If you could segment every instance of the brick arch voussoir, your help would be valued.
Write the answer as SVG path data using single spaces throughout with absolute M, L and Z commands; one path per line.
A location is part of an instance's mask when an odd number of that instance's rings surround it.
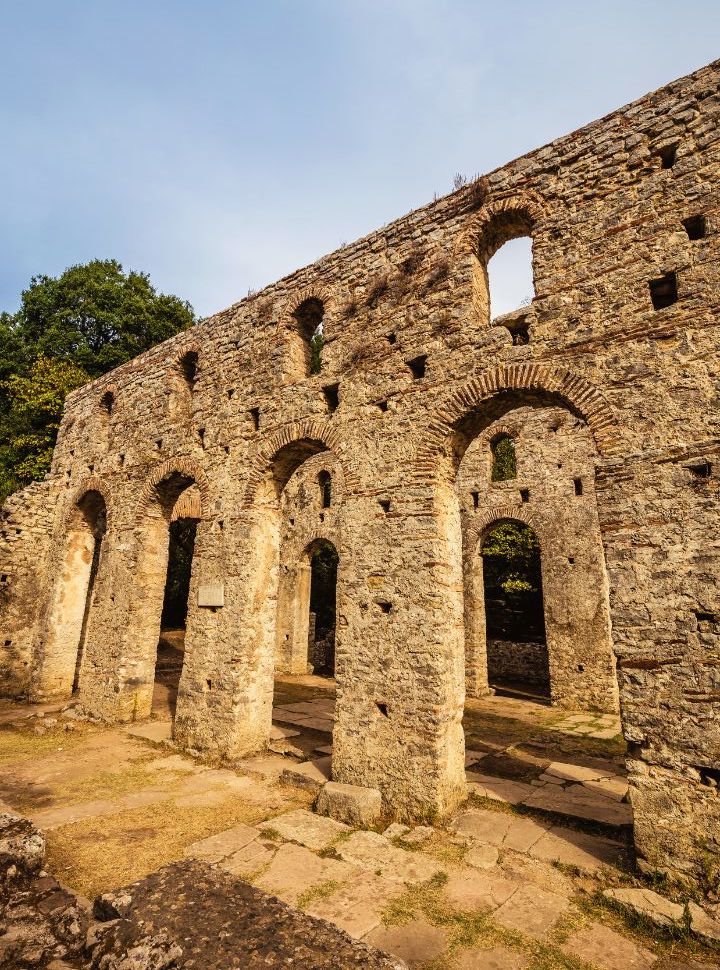
M 458 248 L 461 252 L 478 253 L 478 242 L 483 236 L 490 225 L 506 212 L 526 212 L 533 227 L 537 226 L 544 218 L 547 210 L 544 202 L 538 194 L 533 192 L 517 192 L 489 200 L 472 218 L 464 228 L 459 237 Z
M 172 458 L 164 461 L 154 468 L 144 484 L 138 504 L 137 518 L 138 524 L 150 512 L 156 501 L 155 489 L 162 481 L 174 473 L 178 473 L 191 478 L 199 490 L 203 515 L 207 514 L 209 503 L 209 484 L 204 471 L 196 461 L 186 458 Z
M 108 531 L 110 530 L 113 517 L 113 507 L 109 497 L 110 493 L 106 483 L 95 474 L 82 479 L 65 503 L 55 531 L 57 535 L 66 531 L 79 503 L 87 493 L 94 491 L 100 494 L 105 504 Z
M 282 448 L 290 444 L 304 440 L 320 441 L 334 456 L 341 467 L 346 495 L 358 490 L 358 480 L 352 463 L 348 461 L 345 443 L 339 432 L 327 422 L 315 419 L 306 419 L 288 425 L 269 435 L 264 441 L 260 442 L 254 455 L 251 459 L 241 504 L 243 508 L 248 509 L 255 503 L 258 491 L 265 475 L 272 465 Z
M 439 457 L 458 422 L 496 395 L 508 391 L 542 392 L 556 394 L 579 412 L 585 420 L 592 434 L 600 457 L 609 458 L 616 456 L 619 450 L 617 434 L 617 421 L 608 403 L 600 392 L 586 380 L 566 370 L 537 363 L 503 364 L 485 372 L 451 393 L 441 401 L 425 432 L 423 443 L 417 452 L 415 479 L 426 482 L 429 474 L 434 474 Z
M 325 315 L 331 314 L 334 307 L 334 300 L 331 291 L 323 285 L 308 285 L 291 292 L 282 305 L 281 320 L 287 324 L 301 305 L 308 300 L 316 299 L 322 302 Z
M 342 539 L 338 529 L 322 528 L 316 528 L 292 538 L 283 551 L 283 559 L 298 562 L 314 543 L 321 541 L 330 542 L 335 548 L 341 558 L 343 554 Z
M 535 531 L 542 547 L 545 539 L 545 530 L 542 521 L 533 513 L 520 504 L 507 504 L 489 508 L 481 515 L 473 520 L 472 524 L 463 531 L 463 549 L 465 557 L 472 557 L 488 530 L 495 524 L 505 521 L 518 521 L 526 525 Z

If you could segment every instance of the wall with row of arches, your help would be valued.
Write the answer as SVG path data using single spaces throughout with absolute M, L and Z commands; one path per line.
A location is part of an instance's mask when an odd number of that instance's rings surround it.
M 69 396 L 49 479 L 7 505 L 0 535 L 0 636 L 6 689 L 15 695 L 37 686 L 45 652 L 79 624 L 83 646 L 80 671 L 62 675 L 109 717 L 133 718 L 146 712 L 169 519 L 199 513 L 187 625 L 188 645 L 175 723 L 179 740 L 200 749 L 234 754 L 265 743 L 276 663 L 295 664 L 305 632 L 291 609 L 302 571 L 286 579 L 314 542 L 329 538 L 339 551 L 337 672 L 340 678 L 333 769 L 338 779 L 379 785 L 398 813 L 443 813 L 463 796 L 461 705 L 467 680 L 480 691 L 483 649 L 480 606 L 468 617 L 468 583 L 479 589 L 481 557 L 466 555 L 495 518 L 531 523 L 541 543 L 548 656 L 558 704 L 592 696 L 603 707 L 613 706 L 611 630 L 640 852 L 655 865 L 693 875 L 719 847 L 701 844 L 699 831 L 720 831 L 717 791 L 720 733 L 717 651 L 720 644 L 717 524 L 720 417 L 717 400 L 719 294 L 717 64 L 495 171 L 272 284 Z M 487 276 L 506 243 L 532 239 L 533 289 L 529 305 L 496 319 Z M 498 434 L 513 440 L 516 477 L 494 477 L 488 461 Z M 96 556 L 98 518 L 77 507 L 92 480 L 106 503 L 106 527 Z M 61 603 L 54 591 L 67 561 L 72 574 L 86 576 Z M 320 471 L 333 476 L 330 507 L 321 503 Z M 562 429 L 553 432 L 545 417 L 563 409 Z M 183 498 L 193 481 L 200 495 Z M 476 657 L 468 679 L 465 655 Z

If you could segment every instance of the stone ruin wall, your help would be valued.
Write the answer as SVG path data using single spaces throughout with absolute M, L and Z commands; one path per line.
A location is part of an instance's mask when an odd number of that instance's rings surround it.
M 331 538 L 339 553 L 336 671 L 338 686 L 333 768 L 335 780 L 379 787 L 398 817 L 443 814 L 464 797 L 462 715 L 465 682 L 481 692 L 484 665 L 476 610 L 468 625 L 468 550 L 495 516 L 529 520 L 541 538 L 546 593 L 557 586 L 558 674 L 572 703 L 594 701 L 579 672 L 573 626 L 578 610 L 607 633 L 601 590 L 607 589 L 623 729 L 630 746 L 629 764 L 637 849 L 645 865 L 696 878 L 720 859 L 720 690 L 718 488 L 718 395 L 720 63 L 714 63 L 415 212 L 285 278 L 69 396 L 49 479 L 11 499 L 4 512 L 0 561 L 6 692 L 44 696 L 62 687 L 45 672 L 70 653 L 68 548 L 85 548 L 88 527 L 73 510 L 90 489 L 104 496 L 108 523 L 85 629 L 79 697 L 88 708 L 110 719 L 140 718 L 149 712 L 167 546 L 167 523 L 180 490 L 195 483 L 199 518 L 175 734 L 181 744 L 235 756 L 264 745 L 269 731 L 275 659 L 295 634 L 282 578 L 300 565 L 317 536 Z M 484 482 L 478 510 L 466 507 L 463 480 L 494 421 L 517 426 L 519 464 L 532 421 L 528 410 L 548 415 L 562 409 L 568 457 L 589 484 L 576 504 L 563 468 L 530 486 L 530 500 Z M 531 233 L 536 297 L 530 307 L 495 327 L 490 321 L 485 263 L 501 243 Z M 295 310 L 307 299 L 322 300 L 326 340 L 321 373 L 309 376 Z M 330 461 L 338 490 L 330 516 L 289 498 L 314 461 Z M 650 301 L 649 282 L 675 273 L 678 301 L 656 311 Z M 612 704 L 612 657 L 590 654 L 604 670 L 602 707 Z M 199 355 L 192 390 L 180 362 L 189 350 Z M 222 587 L 224 606 L 198 606 L 207 587 Z M 331 414 L 324 388 L 334 387 L 340 403 Z M 571 546 L 578 553 L 574 580 L 567 569 Z M 687 225 L 694 216 L 704 220 L 701 238 Z M 550 452 L 541 439 L 536 456 L 550 463 Z M 525 327 L 529 343 L 512 340 Z M 112 414 L 101 402 L 112 391 Z

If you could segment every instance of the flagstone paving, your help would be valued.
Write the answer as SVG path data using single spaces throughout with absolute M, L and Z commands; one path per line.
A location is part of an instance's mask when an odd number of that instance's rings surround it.
M 487 743 L 475 735 L 471 752 L 478 770 L 468 772 L 469 789 L 476 796 L 441 827 L 384 824 L 384 832 L 358 830 L 310 811 L 317 787 L 330 776 L 331 758 L 326 731 L 276 722 L 276 741 L 292 740 L 305 759 L 265 753 L 220 768 L 174 750 L 167 720 L 119 728 L 77 724 L 71 735 L 63 734 L 62 713 L 36 737 L 25 708 L 19 729 L 8 715 L 0 734 L 0 757 L 4 763 L 1 796 L 45 826 L 53 866 L 73 888 L 93 892 L 117 887 L 171 859 L 197 858 L 248 881 L 307 913 L 335 924 L 352 936 L 385 949 L 412 967 L 454 970 L 621 970 L 700 970 L 720 966 L 720 956 L 709 949 L 686 950 L 684 942 L 635 930 L 617 909 L 620 903 L 677 917 L 676 903 L 656 903 L 653 893 L 628 875 L 627 851 L 618 821 L 626 812 L 623 767 L 606 740 L 581 736 L 557 743 L 557 713 L 505 697 L 473 710 L 487 730 Z M 332 695 L 309 677 L 304 700 L 298 684 L 285 683 L 281 715 L 332 724 Z M 573 826 L 557 823 L 576 802 L 603 808 L 589 832 L 581 814 Z M 505 745 L 500 738 L 500 710 L 506 722 Z M 92 868 L 110 857 L 100 877 Z M 701 910 L 711 932 L 718 923 Z M 551 814 L 532 802 L 555 805 Z M 486 773 L 486 764 L 506 776 Z M 12 740 L 22 741 L 13 757 Z

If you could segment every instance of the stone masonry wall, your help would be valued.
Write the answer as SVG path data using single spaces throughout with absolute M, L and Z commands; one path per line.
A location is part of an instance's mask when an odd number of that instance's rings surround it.
M 0 642 L 20 637 L 33 654 L 35 695 L 42 694 L 43 670 L 55 662 L 51 623 L 72 580 L 66 532 L 74 509 L 88 490 L 99 493 L 107 509 L 107 526 L 84 633 L 79 691 L 83 704 L 108 718 L 142 717 L 149 711 L 169 519 L 182 489 L 197 485 L 199 519 L 175 732 L 181 744 L 235 755 L 267 742 L 278 636 L 296 594 L 283 601 L 283 572 L 298 567 L 315 535 L 332 526 L 339 554 L 337 656 L 338 697 L 333 764 L 335 780 L 379 787 L 389 808 L 401 817 L 445 813 L 464 797 L 462 714 L 465 686 L 480 694 L 487 680 L 478 574 L 468 565 L 485 526 L 501 517 L 529 521 L 544 543 L 543 582 L 558 636 L 552 689 L 558 703 L 614 704 L 612 656 L 599 646 L 612 628 L 623 728 L 630 744 L 637 850 L 647 865 L 691 877 L 720 859 L 718 597 L 718 317 L 720 309 L 720 63 L 715 63 L 518 160 L 303 268 L 69 396 L 49 478 L 40 488 L 11 500 L 10 517 L 37 522 L 39 555 L 30 578 L 31 544 L 4 543 L 0 571 L 12 579 L 3 593 Z M 582 497 L 570 493 L 570 469 L 526 468 L 531 499 L 525 503 L 515 487 L 475 483 L 479 505 L 470 514 L 463 482 L 474 452 L 486 459 L 490 425 L 511 422 L 521 440 L 541 418 L 538 461 L 552 467 L 547 424 L 560 410 L 567 425 L 570 465 L 581 448 Z M 532 235 L 535 297 L 530 307 L 493 326 L 489 311 L 486 263 L 501 244 L 517 235 Z M 319 454 L 331 460 L 342 487 L 326 521 L 293 491 L 292 476 Z M 307 306 L 322 307 L 326 340 L 320 374 L 307 373 Z M 10 692 L 25 690 L 16 649 L 5 647 Z M 572 632 L 578 615 L 594 633 L 584 644 Z M 115 396 L 110 414 L 100 401 L 109 389 Z M 45 556 L 42 530 L 53 538 Z
M 531 641 L 511 641 L 494 639 L 488 640 L 487 649 L 489 679 L 491 683 L 499 683 L 503 685 L 531 685 L 542 692 L 549 689 L 547 652 L 545 644 Z

